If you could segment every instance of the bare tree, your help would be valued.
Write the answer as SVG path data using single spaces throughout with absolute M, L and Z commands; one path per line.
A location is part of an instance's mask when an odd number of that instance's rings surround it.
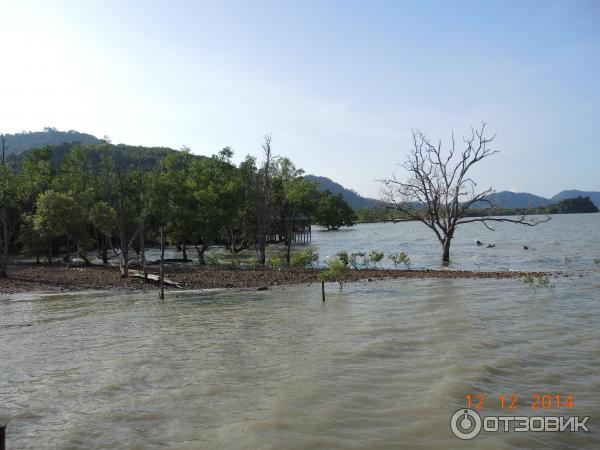
M 266 258 L 266 246 L 267 236 L 270 230 L 272 220 L 270 200 L 273 183 L 273 178 L 274 164 L 277 157 L 272 155 L 271 143 L 272 139 L 270 134 L 265 134 L 264 141 L 262 147 L 264 154 L 264 160 L 256 175 L 255 186 L 256 235 L 257 243 L 257 254 L 260 264 L 264 265 Z
M 389 179 L 382 180 L 382 199 L 387 205 L 404 213 L 408 218 L 420 221 L 432 230 L 442 245 L 442 259 L 445 264 L 450 261 L 450 245 L 458 225 L 475 222 L 480 222 L 492 231 L 491 222 L 506 222 L 531 226 L 550 220 L 550 218 L 533 218 L 523 215 L 519 218 L 503 217 L 491 217 L 493 206 L 487 197 L 494 191 L 491 187 L 482 191 L 477 191 L 477 184 L 468 174 L 473 165 L 499 152 L 490 147 L 496 136 L 486 137 L 486 124 L 482 123 L 481 127 L 477 129 L 471 128 L 471 135 L 463 138 L 464 150 L 457 151 L 454 133 L 449 151 L 443 151 L 441 141 L 436 146 L 421 132 L 413 130 L 413 148 L 403 166 L 409 174 L 407 181 L 401 181 L 394 175 Z M 488 206 L 480 217 L 467 217 L 467 210 L 474 205 L 486 204 Z

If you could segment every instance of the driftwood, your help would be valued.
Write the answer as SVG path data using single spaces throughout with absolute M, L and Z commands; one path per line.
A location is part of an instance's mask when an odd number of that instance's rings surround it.
M 176 287 L 177 288 L 184 288 L 181 284 L 171 280 L 164 278 L 163 282 L 167 285 Z M 144 275 L 142 272 L 135 270 L 130 270 L 129 273 L 130 276 L 144 279 Z M 160 282 L 160 278 L 158 275 L 152 274 L 147 274 L 146 277 L 149 280 L 156 282 Z

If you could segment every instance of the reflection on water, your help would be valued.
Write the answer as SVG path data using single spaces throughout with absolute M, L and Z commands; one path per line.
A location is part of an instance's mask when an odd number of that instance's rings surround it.
M 8 438 L 11 449 L 30 448 L 341 449 L 440 448 L 600 448 L 600 312 L 599 283 L 592 278 L 557 280 L 555 289 L 532 291 L 517 280 L 409 280 L 347 284 L 341 293 L 331 284 L 325 305 L 320 300 L 320 286 L 296 286 L 260 292 L 218 291 L 172 295 L 163 303 L 145 294 L 116 295 L 103 293 L 0 298 L 0 340 L 3 349 L 0 370 L 0 415 L 9 419 Z M 475 441 L 463 442 L 450 435 L 449 416 L 463 404 L 466 392 L 482 392 L 492 399 L 501 393 L 515 393 L 526 399 L 534 392 L 573 393 L 576 404 L 572 414 L 591 416 L 591 434 L 531 434 L 499 433 L 479 436 Z M 497 405 L 490 404 L 485 413 L 498 412 Z M 517 412 L 532 414 L 524 403 Z

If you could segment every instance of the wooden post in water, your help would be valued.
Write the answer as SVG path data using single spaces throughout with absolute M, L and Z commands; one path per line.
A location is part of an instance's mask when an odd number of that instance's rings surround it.
M 322 281 L 322 301 L 325 302 L 325 290 L 324 281 Z
M 5 450 L 6 448 L 5 441 L 6 425 L 2 423 L 0 423 L 0 450 Z
M 160 280 L 160 287 L 159 298 L 164 301 L 164 223 L 161 223 L 160 238 L 161 255 L 160 260 L 160 272 L 159 276 Z

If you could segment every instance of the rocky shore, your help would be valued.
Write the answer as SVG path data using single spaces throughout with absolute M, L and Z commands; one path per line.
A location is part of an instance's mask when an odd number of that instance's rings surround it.
M 0 278 L 0 294 L 32 292 L 54 292 L 96 290 L 125 290 L 132 291 L 155 290 L 157 283 L 134 277 L 122 278 L 118 269 L 112 266 L 72 267 L 25 265 L 9 266 L 8 278 Z M 177 267 L 166 267 L 165 277 L 181 285 L 183 289 L 227 288 L 265 288 L 270 286 L 317 282 L 318 269 L 241 269 L 219 268 Z M 549 275 L 548 273 L 514 272 L 501 271 L 495 272 L 483 272 L 448 270 L 410 270 L 365 269 L 349 271 L 345 281 L 376 280 L 391 278 L 458 278 L 497 279 L 520 278 L 527 274 L 540 275 Z M 148 272 L 158 274 L 158 267 L 151 267 Z

